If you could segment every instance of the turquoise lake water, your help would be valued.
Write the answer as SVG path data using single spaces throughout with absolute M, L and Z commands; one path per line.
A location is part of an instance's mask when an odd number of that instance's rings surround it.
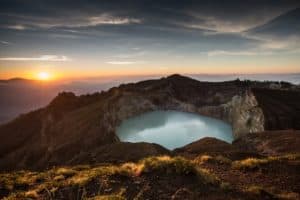
M 233 139 L 231 126 L 223 121 L 195 114 L 175 111 L 153 111 L 134 117 L 128 119 L 122 122 L 120 126 L 117 129 L 117 134 L 121 141 L 132 142 L 146 142 L 159 144 L 171 150 L 185 145 L 205 137 L 214 137 L 231 143 Z

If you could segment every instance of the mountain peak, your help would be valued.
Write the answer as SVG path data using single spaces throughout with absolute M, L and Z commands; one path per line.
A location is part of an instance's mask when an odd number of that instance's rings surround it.
M 186 76 L 184 76 L 180 74 L 173 74 L 166 77 L 168 80 L 190 80 L 192 79 Z

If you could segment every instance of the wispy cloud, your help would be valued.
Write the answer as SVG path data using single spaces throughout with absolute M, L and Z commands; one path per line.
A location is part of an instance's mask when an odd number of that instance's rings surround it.
M 39 57 L 4 57 L 0 58 L 0 60 L 5 61 L 47 61 L 58 62 L 62 62 L 71 61 L 71 59 L 66 56 L 49 55 L 43 55 Z
M 6 45 L 10 45 L 12 43 L 5 41 L 0 41 L 0 43 Z
M 271 36 L 265 36 L 261 38 L 263 38 L 263 42 L 261 43 L 261 47 L 265 49 L 283 50 L 299 49 L 300 45 L 299 46 L 300 38 L 299 36 L 288 37 L 282 38 L 275 38 Z
M 278 36 L 271 34 L 273 33 L 257 34 L 253 34 L 246 32 L 240 34 L 240 36 L 246 39 L 250 39 L 257 42 L 257 48 L 258 48 L 264 51 L 284 50 L 288 51 L 300 48 L 300 36 L 296 34 L 291 36 Z
M 27 28 L 25 26 L 21 25 L 11 25 L 6 27 L 9 29 L 20 30 L 24 30 Z
M 106 62 L 107 64 L 118 65 L 129 65 L 133 64 L 144 63 L 144 61 L 110 61 Z
M 40 19 L 30 20 L 30 19 L 25 23 L 31 27 L 43 28 L 45 29 L 61 27 L 70 28 L 78 28 L 91 27 L 103 25 L 119 25 L 134 24 L 138 24 L 142 22 L 142 20 L 136 18 L 130 17 L 121 17 L 115 16 L 108 14 L 102 14 L 100 15 L 83 17 L 77 18 L 75 17 L 71 19 L 67 22 L 64 20 L 57 19 L 49 20 L 44 20 Z M 22 25 L 8 25 L 10 26 L 6 26 L 6 28 L 18 30 L 23 30 L 29 28 Z M 78 33 L 77 29 L 76 31 L 69 31 L 67 32 Z
M 141 21 L 140 19 L 132 18 L 128 18 L 114 17 L 106 14 L 102 14 L 104 15 L 96 16 L 88 18 L 88 23 L 87 21 L 86 25 L 91 26 L 95 26 L 103 24 L 117 24 L 115 25 L 122 24 L 128 24 L 137 23 L 141 23 Z
M 273 53 L 271 52 L 267 52 L 251 51 L 227 51 L 221 50 L 217 50 L 215 51 L 211 51 L 206 54 L 209 56 L 246 56 L 263 55 L 270 55 Z
M 113 56 L 113 57 L 123 59 L 132 58 L 142 56 L 146 54 L 146 52 L 144 51 L 140 51 L 140 52 L 128 54 L 121 54 Z

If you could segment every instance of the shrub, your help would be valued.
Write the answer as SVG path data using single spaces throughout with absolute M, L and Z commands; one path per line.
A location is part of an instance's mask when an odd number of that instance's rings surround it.
M 141 161 L 142 165 L 143 165 L 142 172 L 159 171 L 168 172 L 166 173 L 186 174 L 196 174 L 196 168 L 195 164 L 183 158 L 179 157 L 169 158 L 171 157 L 165 156 L 161 156 L 159 157 L 150 157 L 145 159 Z

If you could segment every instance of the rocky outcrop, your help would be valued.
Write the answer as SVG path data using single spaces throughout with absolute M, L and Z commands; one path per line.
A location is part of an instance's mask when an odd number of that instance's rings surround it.
M 264 117 L 262 109 L 259 107 L 256 98 L 250 90 L 248 90 L 242 95 L 238 95 L 233 97 L 231 101 L 224 105 L 223 106 L 223 107 L 228 115 L 227 119 L 223 119 L 228 121 L 232 126 L 233 130 L 234 138 L 239 138 L 247 134 L 251 133 L 264 131 Z
M 9 123 L 0 126 L 0 136 L 3 141 L 0 146 L 0 169 L 33 168 L 41 168 L 75 162 L 74 159 L 81 162 L 88 161 L 90 153 L 97 151 L 106 152 L 110 151 L 98 148 L 114 148 L 113 144 L 121 144 L 115 133 L 117 127 L 123 120 L 149 111 L 160 110 L 173 110 L 196 113 L 226 121 L 232 125 L 235 139 L 250 133 L 259 132 L 269 128 L 298 128 L 300 112 L 299 106 L 300 98 L 300 91 L 292 91 L 285 89 L 286 96 L 280 98 L 282 91 L 273 90 L 269 91 L 268 87 L 269 83 L 261 83 L 238 80 L 218 83 L 202 82 L 178 75 L 173 75 L 166 78 L 155 80 L 144 81 L 133 84 L 120 85 L 107 91 L 90 95 L 76 96 L 71 93 L 60 93 L 47 107 L 21 116 Z M 257 87 L 270 92 L 270 98 L 257 90 Z M 104 157 L 94 156 L 94 162 L 102 162 Z M 285 126 L 277 126 L 276 123 L 282 119 Z M 293 99 L 291 104 L 286 98 L 292 98 L 289 92 L 293 93 Z M 156 150 L 143 154 L 146 155 L 156 154 Z M 273 109 L 265 102 L 271 102 Z M 286 109 L 290 115 L 284 114 Z

